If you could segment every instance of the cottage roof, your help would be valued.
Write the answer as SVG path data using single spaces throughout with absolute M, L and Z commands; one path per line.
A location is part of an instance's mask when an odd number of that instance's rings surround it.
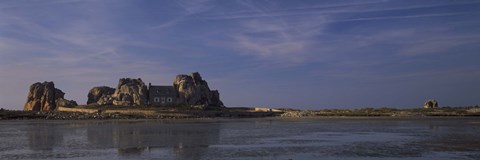
M 167 94 L 174 94 L 175 92 L 175 90 L 173 86 L 158 86 L 150 85 L 149 88 L 150 93 Z

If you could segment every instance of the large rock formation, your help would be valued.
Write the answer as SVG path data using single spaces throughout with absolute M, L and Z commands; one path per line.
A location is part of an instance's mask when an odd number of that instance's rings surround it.
M 141 79 L 122 78 L 119 81 L 118 85 L 116 89 L 105 86 L 95 87 L 89 91 L 88 96 L 87 104 L 106 105 L 132 106 L 133 105 L 148 105 L 148 92 L 147 87 Z
M 87 104 L 106 105 L 133 106 L 131 105 L 150 105 L 149 101 L 153 101 L 153 99 L 149 99 L 147 87 L 141 79 L 121 78 L 118 85 L 115 89 L 106 86 L 96 87 L 93 88 L 89 91 Z M 173 83 L 174 92 L 173 96 L 175 96 L 177 101 L 172 104 L 186 105 L 203 108 L 207 106 L 212 106 L 223 107 L 223 103 L 220 100 L 220 93 L 216 90 L 211 90 L 205 80 L 203 80 L 199 73 L 195 72 L 190 75 L 177 75 Z
M 189 75 L 177 75 L 173 84 L 175 89 L 177 92 L 177 99 L 179 104 L 185 104 L 195 106 L 201 105 L 202 106 L 223 106 L 223 104 L 220 100 L 219 96 L 219 92 L 215 90 L 210 90 L 206 81 L 202 79 L 202 78 L 198 72 L 196 72 Z
M 119 83 L 113 95 L 112 96 L 114 105 L 122 105 L 126 106 L 135 105 L 147 105 L 148 103 L 148 92 L 147 87 L 141 79 L 139 79 L 123 78 L 119 80 Z
M 68 107 L 73 107 L 77 105 L 78 104 L 74 101 L 65 100 L 64 97 L 65 93 L 61 91 L 61 90 L 54 87 L 54 83 L 52 82 L 46 82 L 40 83 L 38 82 L 31 85 L 29 91 L 27 98 L 27 101 L 24 106 L 24 110 L 27 111 L 40 111 L 55 110 L 57 106 Z
M 68 100 L 64 99 L 64 97 L 65 93 L 59 89 L 55 88 L 55 103 L 57 107 L 70 107 L 68 108 L 74 107 L 78 105 L 76 102 L 77 101 L 72 100 Z
M 115 90 L 116 89 L 109 87 L 105 86 L 101 86 L 99 87 L 95 87 L 90 90 L 88 94 L 88 97 L 87 104 L 109 105 L 111 105 L 113 104 L 113 100 L 112 95 L 114 94 Z
M 435 100 L 427 100 L 424 104 L 424 108 L 438 108 L 438 102 Z
M 55 101 L 55 92 L 54 83 L 52 82 L 46 82 L 42 83 L 35 83 L 30 86 L 30 89 L 27 97 L 27 101 L 24 106 L 24 110 L 27 111 L 36 111 L 47 110 L 51 110 L 55 109 L 56 106 Z

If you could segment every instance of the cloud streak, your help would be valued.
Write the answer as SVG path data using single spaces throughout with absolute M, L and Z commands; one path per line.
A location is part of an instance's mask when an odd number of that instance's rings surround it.
M 434 8 L 461 5 L 475 5 L 480 4 L 479 2 L 471 2 L 467 3 L 463 2 L 457 3 L 437 4 L 419 5 L 397 7 L 395 6 L 386 6 L 384 1 L 377 1 L 376 2 L 354 3 L 349 4 L 331 5 L 324 5 L 313 7 L 309 7 L 289 9 L 281 9 L 259 10 L 253 10 L 239 12 L 228 14 L 223 13 L 219 15 L 212 14 L 201 18 L 212 20 L 228 20 L 245 19 L 260 18 L 283 17 L 297 16 L 320 15 L 329 15 L 348 14 L 371 13 L 380 12 L 399 11 L 403 11 L 418 10 Z M 439 16 L 444 15 L 454 14 L 456 13 L 440 13 L 436 14 L 430 14 L 433 15 Z M 415 14 L 410 16 L 402 16 L 406 18 L 410 17 L 414 18 Z M 468 14 L 465 12 L 460 12 L 459 14 Z M 478 12 L 474 12 L 470 14 L 478 14 Z
M 374 31 L 375 27 L 366 36 L 360 35 L 345 35 L 328 33 L 328 28 L 337 24 L 364 22 L 408 20 L 449 17 L 468 16 L 473 16 L 480 13 L 469 11 L 437 12 L 431 13 L 427 12 L 411 13 L 393 16 L 386 14 L 380 14 L 365 16 L 347 16 L 344 14 L 373 13 L 378 12 L 380 13 L 394 11 L 408 12 L 412 10 L 453 6 L 474 5 L 479 2 L 468 2 L 437 4 L 420 4 L 408 5 L 400 7 L 394 6 L 388 6 L 383 2 L 378 1 L 362 3 L 357 3 L 330 5 L 317 7 L 309 7 L 288 9 L 278 9 L 266 7 L 259 8 L 252 2 L 246 2 L 242 1 L 242 6 L 246 6 L 248 10 L 231 14 L 224 14 L 220 16 L 213 16 L 201 17 L 212 20 L 228 20 L 227 22 L 233 23 L 241 28 L 221 34 L 230 35 L 232 41 L 228 46 L 237 49 L 241 54 L 252 55 L 256 57 L 267 61 L 282 62 L 293 64 L 298 63 L 324 61 L 321 59 L 328 59 L 336 56 L 328 54 L 340 54 L 350 52 L 354 53 L 366 48 L 378 47 L 383 42 L 388 42 L 393 43 L 398 46 L 405 45 L 400 41 L 396 42 L 396 37 L 403 37 L 402 41 L 409 39 L 414 40 L 407 49 L 401 49 L 398 54 L 410 55 L 424 53 L 431 53 L 442 50 L 448 50 L 455 47 L 455 43 L 445 44 L 441 47 L 429 47 L 416 42 L 429 41 L 431 37 L 437 37 L 442 36 L 437 34 L 427 35 L 421 33 L 421 31 L 414 31 L 415 34 L 401 35 L 390 35 L 380 29 L 379 32 Z M 405 29 L 397 28 L 399 29 L 388 29 L 388 32 L 394 33 Z M 418 30 L 428 29 L 421 26 L 417 26 Z M 413 38 L 416 34 L 420 34 L 425 36 Z M 380 37 L 384 37 L 380 40 L 376 40 Z M 434 42 L 428 42 L 432 46 Z M 347 49 L 341 46 L 349 46 Z M 453 23 L 450 27 L 455 27 Z M 381 6 L 386 8 L 377 8 Z
M 0 80 L 4 86 L 0 86 L 0 107 L 22 107 L 28 86 L 35 81 L 55 81 L 56 85 L 67 93 L 67 97 L 85 103 L 87 90 L 96 85 L 114 86 L 119 77 L 140 77 L 147 82 L 169 85 L 176 74 L 200 71 L 221 93 L 225 103 L 232 106 L 301 106 L 312 105 L 320 107 L 346 103 L 351 107 L 367 104 L 382 105 L 391 103 L 408 106 L 413 106 L 424 97 L 450 97 L 443 90 L 458 93 L 457 100 L 448 99 L 444 104 L 460 105 L 475 103 L 475 98 L 459 98 L 479 94 L 468 91 L 466 86 L 480 86 L 473 78 L 480 78 L 474 68 L 480 67 L 477 63 L 480 38 L 480 22 L 476 21 L 480 1 L 447 1 L 439 0 L 434 2 L 416 1 L 347 1 L 327 3 L 323 1 L 214 1 L 71 1 L 30 2 L 16 1 L 0 2 Z M 423 86 L 435 87 L 438 93 L 415 89 Z M 391 95 L 383 101 L 378 101 L 378 96 Z M 358 102 L 344 102 L 350 98 Z M 392 89 L 399 92 L 385 92 Z

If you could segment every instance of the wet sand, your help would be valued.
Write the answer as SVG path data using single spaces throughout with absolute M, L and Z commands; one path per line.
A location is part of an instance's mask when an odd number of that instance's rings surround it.
M 383 117 L 371 118 L 351 118 L 262 118 L 244 119 L 146 120 L 89 120 L 77 121 L 67 120 L 63 121 L 51 120 L 10 120 L 0 121 L 0 159 L 156 159 L 316 159 L 320 158 L 325 159 L 480 159 L 480 118 L 471 117 L 417 118 L 387 118 Z

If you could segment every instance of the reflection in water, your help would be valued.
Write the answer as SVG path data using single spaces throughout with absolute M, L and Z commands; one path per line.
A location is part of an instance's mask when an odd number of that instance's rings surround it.
M 386 118 L 358 119 L 352 118 L 342 119 L 328 118 L 326 119 L 245 119 L 230 120 L 152 121 L 66 121 L 59 122 L 45 121 L 32 123 L 23 121 L 13 122 L 0 121 L 0 159 L 52 159 L 57 158 L 70 159 L 117 159 L 121 158 L 136 159 L 240 159 L 315 159 L 319 157 L 326 159 L 369 159 L 373 158 L 388 159 L 404 158 L 409 159 L 480 159 L 480 118 L 427 118 L 423 119 L 407 118 L 402 119 Z
M 429 130 L 424 138 L 416 142 L 417 145 L 425 150 L 436 151 L 434 152 L 451 151 L 453 152 L 458 151 L 480 151 L 480 134 L 476 133 L 480 130 L 480 125 L 477 123 L 470 124 L 469 125 L 470 121 L 460 121 L 463 123 L 447 122 L 442 123 L 436 122 L 429 122 Z
M 215 123 L 198 124 L 180 123 L 165 123 L 145 122 L 123 123 L 111 123 L 99 123 L 95 125 L 89 125 L 87 128 L 87 133 L 88 141 L 98 147 L 103 148 L 118 148 L 118 153 L 122 156 L 139 155 L 145 152 L 153 152 L 156 150 L 168 150 L 178 158 L 199 159 L 202 153 L 209 145 L 218 143 L 219 135 L 219 124 Z
M 54 124 L 42 123 L 40 124 L 30 124 L 27 129 L 29 144 L 30 148 L 33 150 L 51 150 L 57 145 L 61 144 L 63 141 L 63 135 L 61 131 L 59 133 L 58 128 L 58 126 Z

